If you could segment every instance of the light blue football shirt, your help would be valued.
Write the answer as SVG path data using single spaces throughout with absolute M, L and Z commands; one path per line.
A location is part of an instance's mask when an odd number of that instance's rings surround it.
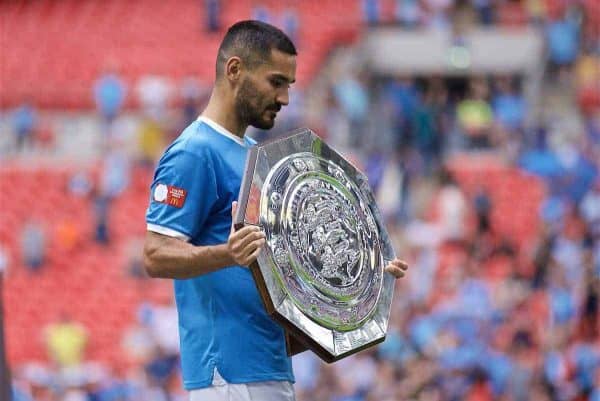
M 188 390 L 211 386 L 215 368 L 228 383 L 243 383 L 261 381 L 294 381 L 290 359 L 286 353 L 284 330 L 267 315 L 249 269 L 239 266 L 231 266 L 199 277 L 174 281 L 175 293 L 179 319 L 179 330 L 184 388 Z M 150 204 L 146 216 L 148 230 L 185 240 L 195 245 L 213 245 L 226 243 L 230 232 L 231 222 L 231 205 L 238 197 L 248 148 L 254 143 L 248 136 L 242 140 L 211 120 L 201 117 L 186 129 L 170 146 L 159 161 L 151 188 Z

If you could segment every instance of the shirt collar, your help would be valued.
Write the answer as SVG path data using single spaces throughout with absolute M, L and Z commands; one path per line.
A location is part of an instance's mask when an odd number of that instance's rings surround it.
M 243 139 L 239 137 L 232 133 L 222 126 L 211 119 L 207 117 L 200 115 L 197 120 L 201 122 L 205 123 L 218 133 L 230 139 L 243 146 L 247 146 L 246 145 Z

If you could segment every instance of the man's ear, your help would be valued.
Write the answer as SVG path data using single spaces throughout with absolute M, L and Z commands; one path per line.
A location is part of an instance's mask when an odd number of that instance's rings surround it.
M 238 56 L 233 56 L 226 61 L 225 68 L 225 76 L 231 81 L 238 81 L 241 75 L 242 65 L 241 60 Z

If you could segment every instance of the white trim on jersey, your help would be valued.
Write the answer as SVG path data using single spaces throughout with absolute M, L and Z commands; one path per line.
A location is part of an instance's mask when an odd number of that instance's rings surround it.
M 153 232 L 164 235 L 182 240 L 188 242 L 190 239 L 190 237 L 184 234 L 170 228 L 154 224 L 147 223 L 147 230 Z
M 229 131 L 214 121 L 204 116 L 198 117 L 198 121 L 204 122 L 220 134 L 228 138 L 245 147 L 246 145 L 242 138 L 239 137 Z

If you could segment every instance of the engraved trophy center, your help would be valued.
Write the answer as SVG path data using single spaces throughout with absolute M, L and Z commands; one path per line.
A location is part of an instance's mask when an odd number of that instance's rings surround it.
M 298 154 L 284 159 L 270 172 L 268 188 L 263 188 L 263 197 L 268 205 L 265 209 L 270 217 L 270 229 L 266 230 L 267 240 L 272 246 L 277 275 L 294 303 L 308 316 L 324 326 L 344 330 L 357 326 L 372 314 L 377 303 L 381 286 L 382 274 L 376 266 L 380 265 L 380 255 L 377 251 L 377 231 L 368 229 L 375 224 L 366 207 L 359 207 L 365 202 L 358 187 L 351 182 L 340 167 L 330 161 L 306 154 Z
M 345 286 L 355 283 L 362 269 L 359 263 L 360 255 L 358 248 L 359 239 L 356 230 L 356 223 L 350 219 L 350 210 L 346 207 L 340 206 L 341 202 L 340 196 L 331 189 L 319 188 L 319 185 L 313 182 L 311 186 L 321 189 L 314 192 L 308 192 L 304 198 L 291 203 L 300 205 L 296 212 L 298 224 L 298 233 L 304 240 L 300 243 L 306 247 L 298 252 L 306 254 L 310 262 L 310 268 L 331 286 L 336 287 Z

